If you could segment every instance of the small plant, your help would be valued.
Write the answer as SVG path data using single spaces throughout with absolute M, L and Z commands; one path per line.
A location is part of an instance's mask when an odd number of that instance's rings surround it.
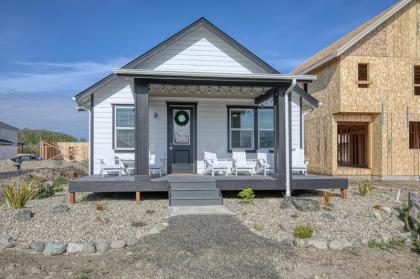
M 102 203 L 96 203 L 95 206 L 96 211 L 101 211 L 105 210 L 105 205 Z
M 319 203 L 322 204 L 327 205 L 327 206 L 331 205 L 331 202 L 333 194 L 330 192 L 324 192 L 322 196 L 319 199 Z
M 307 225 L 299 225 L 294 228 L 293 234 L 295 238 L 304 239 L 310 238 L 313 236 L 314 232 L 313 228 Z
M 246 211 L 242 211 L 241 214 L 242 216 L 246 216 L 248 213 Z
M 131 224 L 132 227 L 138 228 L 143 227 L 147 225 L 145 222 L 141 221 L 133 221 Z
M 59 192 L 63 192 L 64 190 L 64 185 L 68 184 L 68 179 L 63 177 L 60 177 L 54 181 L 52 185 L 52 189 L 54 193 Z
M 25 181 L 20 185 L 18 186 L 15 180 L 8 184 L 4 185 L 3 193 L 8 206 L 15 209 L 22 208 L 26 205 L 26 203 L 33 199 L 35 192 L 33 188 L 33 182 L 31 181 Z
M 254 229 L 257 231 L 263 231 L 264 229 L 264 225 L 257 223 L 254 224 Z
M 294 213 L 290 215 L 290 217 L 295 219 L 299 217 L 300 216 L 296 213 Z
M 252 203 L 255 197 L 255 194 L 252 188 L 248 187 L 239 192 L 238 197 L 242 199 L 242 201 L 248 203 Z
M 87 194 L 88 195 L 84 195 L 80 200 L 80 202 L 85 202 L 89 201 L 89 195 Z
M 359 193 L 361 196 L 365 196 L 371 193 L 373 190 L 374 189 L 373 182 L 369 180 L 364 180 L 366 181 L 360 181 L 358 184 L 358 189 Z
M 414 252 L 418 254 L 420 254 L 420 239 L 412 239 L 412 248 L 413 252 Z
M 54 191 L 52 186 L 50 185 L 44 185 L 42 186 L 37 188 L 34 198 L 37 199 L 42 199 L 50 197 L 54 195 Z
M 420 275 L 420 266 L 417 266 L 416 269 L 416 273 Z
M 403 239 L 399 239 L 393 238 L 388 241 L 382 241 L 378 242 L 373 240 L 368 242 L 368 247 L 371 248 L 378 248 L 383 250 L 387 250 L 394 249 L 398 247 L 401 247 L 405 245 L 405 240 Z
M 152 209 L 147 209 L 146 212 L 148 214 L 152 214 L 156 213 L 156 211 Z

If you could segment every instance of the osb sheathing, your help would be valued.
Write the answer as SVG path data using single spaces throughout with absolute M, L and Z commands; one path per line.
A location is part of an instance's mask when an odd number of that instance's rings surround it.
M 413 75 L 413 65 L 420 65 L 420 0 L 417 0 L 395 15 L 339 58 L 334 61 L 311 73 L 318 75 L 318 80 L 309 85 L 309 92 L 323 104 L 319 108 L 305 117 L 305 139 L 306 155 L 309 160 L 309 171 L 316 173 L 338 175 L 410 176 L 420 175 L 420 150 L 409 150 L 408 143 L 408 135 L 407 108 L 409 112 L 409 120 L 413 121 L 420 120 L 420 96 L 414 96 Z M 337 154 L 337 121 L 359 121 L 368 123 L 369 153 L 369 169 L 345 168 L 338 168 L 336 162 Z M 357 67 L 358 63 L 369 63 L 369 79 L 373 83 L 367 88 L 357 88 Z M 385 110 L 382 118 L 380 114 L 382 105 Z

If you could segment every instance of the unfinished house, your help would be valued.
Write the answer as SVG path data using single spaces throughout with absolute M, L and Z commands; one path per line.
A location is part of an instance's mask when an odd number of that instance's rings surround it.
M 402 0 L 318 53 L 294 70 L 294 74 L 312 74 L 318 76 L 318 80 L 301 86 L 322 103 L 318 109 L 307 114 L 305 118 L 305 150 L 309 165 L 308 170 L 313 173 L 341 176 L 365 176 L 377 179 L 391 179 L 418 180 L 420 173 L 420 0 Z

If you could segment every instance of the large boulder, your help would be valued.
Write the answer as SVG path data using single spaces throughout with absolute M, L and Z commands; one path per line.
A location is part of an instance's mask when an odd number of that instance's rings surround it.
M 96 253 L 96 248 L 94 243 L 90 242 L 83 244 L 82 252 L 85 254 L 92 254 Z
M 59 242 L 56 242 L 52 243 L 48 243 L 45 248 L 43 252 L 43 254 L 47 256 L 60 255 L 64 253 L 66 251 L 67 245 L 66 243 Z
M 82 244 L 74 243 L 69 243 L 66 250 L 67 253 L 73 253 L 82 252 L 83 246 Z
M 297 209 L 301 211 L 316 211 L 320 210 L 320 207 L 319 202 L 311 199 L 305 198 L 295 198 L 291 200 L 293 204 L 296 208 Z

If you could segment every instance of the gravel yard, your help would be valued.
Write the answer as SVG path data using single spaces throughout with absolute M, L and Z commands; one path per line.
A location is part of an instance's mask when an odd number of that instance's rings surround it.
M 134 198 L 134 194 L 114 194 L 102 195 L 98 194 L 83 196 L 79 193 L 77 203 L 72 205 L 68 204 L 67 188 L 65 191 L 48 198 L 31 200 L 26 207 L 35 214 L 29 221 L 17 220 L 17 210 L 11 209 L 3 202 L 0 207 L 0 237 L 7 235 L 24 242 L 39 241 L 51 242 L 56 241 L 82 243 L 99 240 L 110 241 L 132 237 L 140 238 L 145 233 L 164 221 L 168 216 L 167 210 L 168 206 L 167 196 L 159 197 L 143 195 L 144 200 L 137 204 Z M 52 213 L 53 208 L 61 205 L 70 209 L 63 212 Z M 103 205 L 103 210 L 96 210 L 97 205 Z
M 355 183 L 350 184 L 348 200 L 340 200 L 339 191 L 333 191 L 334 195 L 331 202 L 332 207 L 323 207 L 318 211 L 312 212 L 300 211 L 295 208 L 285 209 L 280 208 L 283 197 L 275 197 L 271 194 L 264 197 L 257 193 L 257 197 L 252 204 L 243 203 L 237 198 L 224 198 L 224 204 L 235 212 L 240 220 L 254 232 L 263 236 L 281 241 L 287 239 L 293 239 L 293 228 L 298 225 L 310 225 L 314 230 L 313 240 L 346 240 L 350 241 L 355 240 L 396 237 L 404 232 L 404 222 L 399 221 L 397 208 L 401 208 L 403 204 L 395 202 L 398 190 L 402 188 L 401 199 L 407 199 L 408 190 L 418 187 L 418 181 L 413 184 L 407 183 L 396 184 L 384 183 L 376 183 L 372 194 L 364 197 L 358 194 L 358 189 Z M 299 198 L 306 197 L 318 201 L 320 193 L 299 194 Z M 375 210 L 374 206 L 381 209 Z

